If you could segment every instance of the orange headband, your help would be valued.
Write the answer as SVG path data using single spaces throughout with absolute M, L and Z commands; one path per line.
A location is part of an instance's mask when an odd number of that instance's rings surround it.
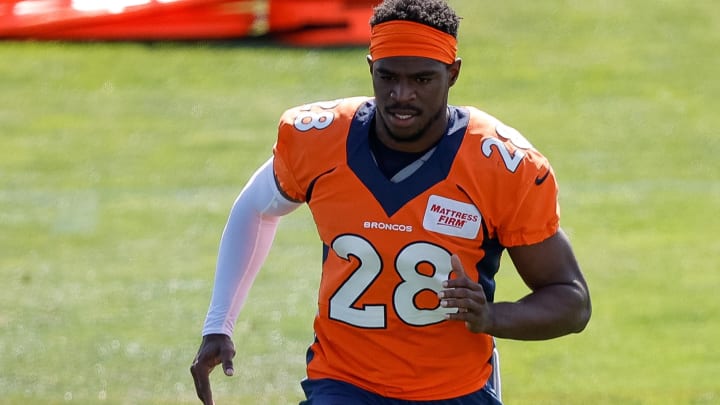
M 405 56 L 423 57 L 433 59 L 450 65 L 455 62 L 457 51 L 457 39 L 451 35 L 426 25 L 406 20 L 394 20 L 373 26 L 371 33 L 370 54 L 373 61 L 388 57 Z

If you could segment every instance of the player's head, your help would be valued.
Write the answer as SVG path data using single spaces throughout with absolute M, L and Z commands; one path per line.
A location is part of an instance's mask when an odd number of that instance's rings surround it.
M 452 8 L 447 4 L 445 0 L 385 0 L 375 8 L 370 21 L 370 26 L 374 27 L 379 24 L 390 21 L 399 20 L 411 21 L 429 26 L 458 38 L 457 37 L 460 19 Z
M 461 62 L 457 55 L 457 36 L 460 19 L 444 0 L 385 0 L 375 8 L 370 22 L 371 32 L 370 53 L 368 57 L 377 107 L 378 131 L 400 145 L 421 140 L 427 133 L 436 134 L 445 130 L 448 93 L 458 78 Z

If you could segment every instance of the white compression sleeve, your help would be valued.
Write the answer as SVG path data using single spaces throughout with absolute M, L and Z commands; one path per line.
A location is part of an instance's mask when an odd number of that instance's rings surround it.
M 222 235 L 218 254 L 213 294 L 203 329 L 203 335 L 219 333 L 231 336 L 238 316 L 253 282 L 269 252 L 278 226 L 280 216 L 290 213 L 301 204 L 287 200 L 279 190 L 274 178 L 272 157 L 258 169 L 238 196 L 234 203 Z

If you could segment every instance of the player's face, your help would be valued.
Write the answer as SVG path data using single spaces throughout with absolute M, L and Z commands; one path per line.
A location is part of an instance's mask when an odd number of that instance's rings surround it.
M 455 82 L 459 74 L 460 59 L 450 66 L 432 59 L 417 57 L 392 57 L 378 60 L 374 62 L 370 61 L 370 67 L 377 108 L 376 119 L 376 129 L 379 139 L 392 148 L 407 151 L 421 151 L 432 145 L 444 134 L 447 124 L 447 105 L 449 89 Z

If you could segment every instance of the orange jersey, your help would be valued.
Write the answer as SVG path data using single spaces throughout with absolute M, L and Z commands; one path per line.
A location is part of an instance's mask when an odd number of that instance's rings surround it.
M 323 245 L 322 277 L 318 297 L 318 312 L 314 322 L 316 339 L 308 351 L 308 378 L 331 378 L 347 382 L 384 396 L 417 401 L 455 398 L 482 389 L 491 373 L 492 336 L 468 332 L 463 322 L 444 321 L 444 314 L 452 310 L 440 306 L 436 295 L 450 275 L 450 254 L 458 254 L 469 276 L 482 284 L 490 301 L 494 298 L 494 280 L 504 247 L 537 243 L 553 235 L 558 229 L 557 183 L 547 160 L 516 131 L 476 108 L 451 106 L 448 130 L 428 160 L 414 173 L 401 182 L 391 183 L 375 164 L 368 138 L 376 108 L 372 98 L 352 98 L 294 108 L 283 113 L 274 152 L 274 171 L 281 190 L 290 198 L 308 203 Z

